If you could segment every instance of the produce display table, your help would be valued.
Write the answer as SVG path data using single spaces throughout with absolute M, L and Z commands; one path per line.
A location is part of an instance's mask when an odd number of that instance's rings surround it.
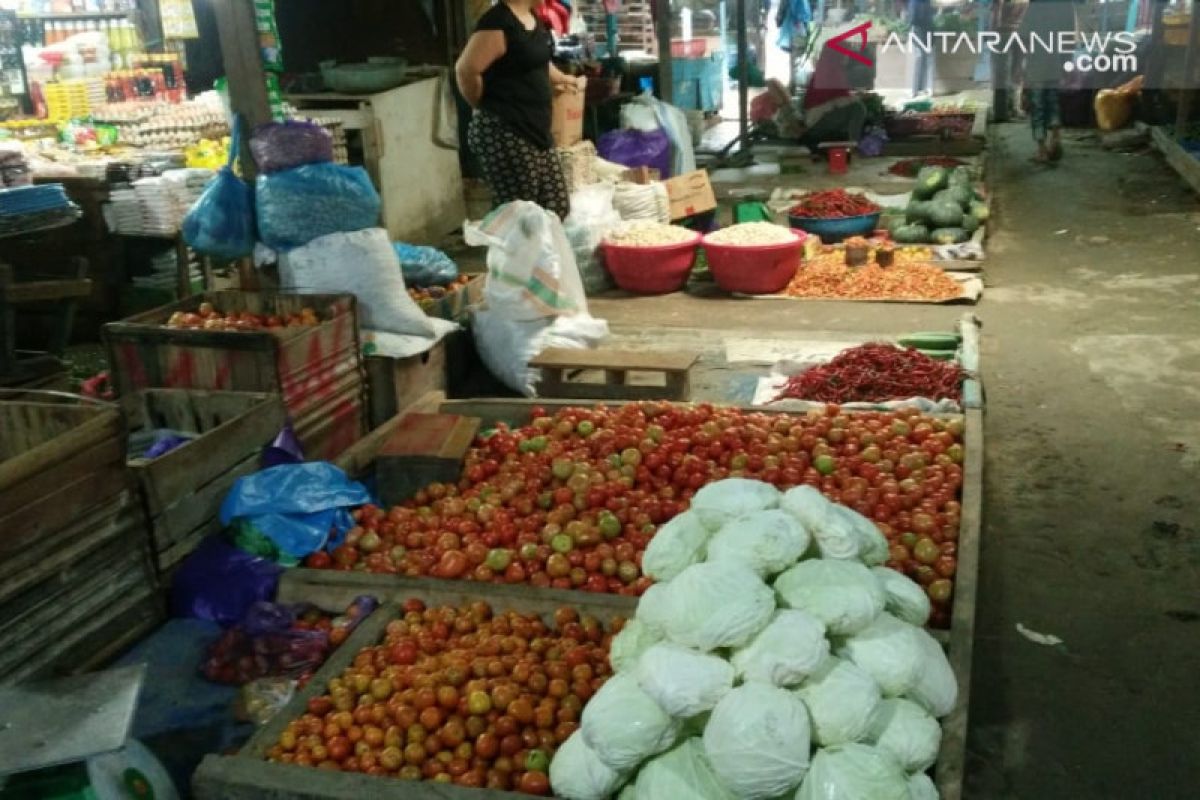
M 0 678 L 15 681 L 62 669 L 80 672 L 100 663 L 158 624 L 164 615 L 150 556 L 145 517 L 130 472 L 126 470 L 127 428 L 121 412 L 112 405 L 94 402 L 76 404 L 60 395 L 46 395 L 40 400 L 0 401 L 0 531 L 0 615 L 5 621 L 0 633 Z
M 103 335 L 118 395 L 146 388 L 203 389 L 279 393 L 308 459 L 332 459 L 363 434 L 367 417 L 365 380 L 358 334 L 355 297 L 348 294 L 313 294 L 267 291 L 252 292 L 208 291 L 104 327 Z M 217 311 L 275 315 L 299 314 L 305 307 L 316 312 L 317 324 L 266 330 L 215 330 L 165 327 L 173 313 L 195 313 L 202 303 L 211 303 Z
M 548 348 L 530 360 L 530 366 L 542 370 L 542 378 L 537 387 L 539 396 L 555 398 L 571 398 L 640 400 L 658 399 L 685 401 L 690 399 L 690 370 L 700 356 L 694 352 L 625 351 L 602 348 L 592 349 Z M 567 381 L 566 372 L 599 370 L 603 373 L 603 383 Z M 632 385 L 628 380 L 630 372 L 652 373 L 663 376 L 663 385 Z

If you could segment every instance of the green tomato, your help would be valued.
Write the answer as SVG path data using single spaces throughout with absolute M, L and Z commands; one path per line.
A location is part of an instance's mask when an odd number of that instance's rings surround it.
M 507 569 L 511 562 L 512 558 L 512 554 L 511 550 L 504 548 L 495 548 L 490 550 L 486 558 L 485 563 L 489 568 L 496 572 L 501 572 Z
M 551 467 L 552 474 L 557 479 L 562 480 L 566 480 L 571 476 L 575 469 L 574 465 L 569 459 L 558 458 L 553 460 Z
M 534 437 L 528 441 L 530 452 L 542 452 L 546 448 L 548 441 L 546 437 L 540 435 Z
M 813 462 L 814 467 L 821 475 L 830 475 L 836 470 L 836 461 L 832 456 L 824 454 L 816 457 Z
M 589 420 L 581 420 L 576 426 L 576 432 L 582 437 L 587 437 L 594 433 L 595 429 L 594 423 Z
M 550 542 L 550 546 L 555 552 L 564 554 L 573 550 L 575 543 L 573 538 L 569 535 L 564 533 L 554 535 Z
M 538 749 L 534 749 L 529 751 L 526 758 L 525 767 L 527 771 L 532 771 L 545 773 L 548 772 L 550 760 L 545 751 Z
M 607 539 L 614 538 L 620 534 L 622 527 L 619 519 L 611 513 L 605 512 L 600 515 L 598 519 L 598 526 L 602 535 Z

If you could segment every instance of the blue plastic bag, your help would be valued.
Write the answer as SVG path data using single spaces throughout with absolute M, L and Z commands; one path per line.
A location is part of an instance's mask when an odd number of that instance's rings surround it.
M 259 175 L 257 179 L 257 218 L 260 236 L 265 245 L 277 251 L 286 251 L 305 245 L 317 238 L 333 233 L 352 232 L 377 226 L 382 201 L 363 168 L 322 163 L 306 165 L 270 174 Z
M 212 536 L 207 538 L 187 557 L 171 580 L 170 608 L 172 616 L 195 618 L 214 621 L 223 625 L 230 625 L 241 619 L 255 602 L 273 599 L 283 568 L 269 560 L 244 552 L 219 536 Z
M 450 257 L 436 248 L 425 246 L 419 246 L 397 242 L 392 245 L 399 259 L 406 286 L 419 288 L 449 284 L 458 277 L 458 266 Z
M 222 525 L 228 526 L 235 520 L 245 523 L 270 540 L 286 556 L 299 559 L 326 546 L 334 531 L 334 545 L 353 524 L 348 509 L 371 501 L 370 495 L 362 485 L 349 479 L 341 469 L 328 462 L 309 462 L 300 464 L 282 464 L 238 479 L 222 503 L 219 516 Z
M 182 221 L 181 230 L 185 242 L 197 252 L 218 258 L 231 260 L 251 256 L 256 242 L 254 200 L 252 188 L 234 173 L 232 168 L 237 158 L 240 146 L 239 121 L 235 114 L 230 141 L 228 162 L 209 183 Z
M 639 167 L 648 167 L 658 170 L 662 179 L 672 175 L 672 158 L 671 141 L 667 133 L 661 129 L 653 131 L 641 131 L 632 129 L 611 131 L 602 135 L 598 141 L 597 148 L 599 156 L 605 160 L 632 168 Z

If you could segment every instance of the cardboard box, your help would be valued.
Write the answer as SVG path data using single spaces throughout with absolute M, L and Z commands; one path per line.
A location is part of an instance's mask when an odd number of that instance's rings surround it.
M 706 170 L 699 170 L 664 181 L 669 200 L 670 216 L 672 221 L 713 210 L 717 207 L 717 202 Z
M 583 137 L 583 122 L 585 102 L 586 77 L 577 78 L 578 86 L 576 91 L 567 91 L 555 94 L 552 105 L 551 133 L 556 147 L 567 148 L 581 141 Z

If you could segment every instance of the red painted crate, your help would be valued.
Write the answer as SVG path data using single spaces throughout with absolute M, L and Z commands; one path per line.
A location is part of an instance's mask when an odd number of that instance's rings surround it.
M 119 395 L 146 388 L 206 389 L 279 393 L 309 459 L 332 459 L 363 435 L 366 425 L 366 385 L 358 334 L 355 297 L 348 294 L 316 294 L 270 291 L 219 291 L 203 293 L 106 326 L 103 333 L 115 386 Z M 166 328 L 165 323 L 175 311 L 194 312 L 206 301 L 223 313 L 231 311 L 276 314 L 294 314 L 306 307 L 316 310 L 318 325 L 256 331 L 227 331 Z

